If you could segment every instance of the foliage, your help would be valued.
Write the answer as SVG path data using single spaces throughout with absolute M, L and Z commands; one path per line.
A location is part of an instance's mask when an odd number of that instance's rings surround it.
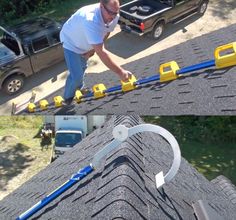
M 215 178 L 220 175 L 223 175 L 227 177 L 236 185 L 236 162 L 235 158 L 236 152 L 236 148 L 235 144 L 231 143 L 217 143 L 199 144 L 199 142 L 193 141 L 189 142 L 188 141 L 180 143 L 181 152 L 182 156 L 188 160 L 196 169 L 210 180 Z
M 0 25 L 13 25 L 27 19 L 38 16 L 47 16 L 57 20 L 62 21 L 69 17 L 73 13 L 79 8 L 85 5 L 94 3 L 99 1 L 97 0 L 90 0 L 89 2 L 86 0 L 69 0 L 65 1 L 61 0 L 15 0 L 11 1 L 5 0 L 0 0 L 0 15 L 1 19 L 0 21 Z
M 224 116 L 220 117 L 204 116 L 199 117 L 195 116 L 161 117 L 156 117 L 148 116 L 143 119 L 148 122 L 158 124 L 166 128 L 178 138 L 184 141 L 194 140 L 204 142 L 213 142 L 211 141 L 218 142 L 216 141 L 223 142 L 236 142 L 236 117 L 228 117 Z
M 10 20 L 19 18 L 28 14 L 35 11 L 42 11 L 46 9 L 47 7 L 53 3 L 57 3 L 61 1 L 59 0 L 14 0 L 10 1 L 6 0 L 1 0 L 0 3 L 0 15 L 4 22 L 5 21 L 6 22 Z
M 236 185 L 236 162 L 235 158 L 236 152 L 236 117 L 220 117 L 204 116 L 198 117 L 194 116 L 162 117 L 145 116 L 143 118 L 146 122 L 160 125 L 170 131 L 176 138 L 180 145 L 182 156 L 188 160 L 198 171 L 206 176 L 210 180 L 222 174 L 229 178 Z

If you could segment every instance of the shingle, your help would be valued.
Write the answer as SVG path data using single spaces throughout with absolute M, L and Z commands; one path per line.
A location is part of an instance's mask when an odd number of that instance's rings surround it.
M 236 109 L 236 66 L 219 70 L 210 69 L 200 70 L 173 81 L 161 84 L 157 82 L 150 83 L 149 85 L 145 85 L 142 89 L 138 89 L 125 93 L 117 93 L 98 100 L 91 99 L 85 102 L 65 107 L 61 109 L 39 112 L 38 114 L 121 114 L 129 115 L 131 114 L 146 115 L 181 115 L 185 114 L 189 115 L 235 115 Z M 125 68 L 131 71 L 139 78 L 150 76 L 156 74 L 156 69 L 158 69 L 160 64 L 173 60 L 177 61 L 180 67 L 184 67 L 205 61 L 214 59 L 214 52 L 215 48 L 221 45 L 236 41 L 236 24 L 234 24 L 213 32 L 192 39 L 180 44 L 124 65 Z M 110 71 L 106 71 L 101 74 L 87 74 L 85 78 L 86 86 L 91 87 L 95 84 L 100 83 L 104 83 L 107 88 L 119 84 L 118 78 Z M 54 96 L 64 94 L 62 89 L 48 97 L 49 102 Z
M 40 211 L 31 218 L 34 219 L 162 219 L 195 219 L 192 203 L 201 200 L 207 201 L 210 206 L 221 216 L 227 219 L 231 220 L 236 218 L 236 213 L 235 206 L 225 194 L 190 165 L 186 160 L 182 158 L 180 169 L 176 176 L 171 182 L 164 185 L 163 188 L 157 190 L 155 186 L 154 175 L 163 170 L 165 174 L 169 170 L 173 157 L 171 148 L 165 140 L 157 135 L 152 133 L 145 132 L 134 136 L 128 140 L 104 158 L 96 171 L 86 177 L 78 184 L 74 186 Z M 0 202 L 0 219 L 14 219 L 63 183 L 82 167 L 89 164 L 94 154 L 112 139 L 112 131 L 113 127 L 121 123 L 130 127 L 143 122 L 138 116 L 117 116 L 110 119 L 103 127 L 96 130 L 64 155 L 55 161 Z

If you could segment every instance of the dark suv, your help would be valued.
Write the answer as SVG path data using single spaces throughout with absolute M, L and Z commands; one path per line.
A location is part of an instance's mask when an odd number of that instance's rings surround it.
M 64 59 L 62 47 L 60 42 L 59 35 L 62 26 L 63 25 L 48 18 L 41 17 L 35 19 L 29 20 L 10 28 L 5 28 L 0 26 L 0 88 L 6 93 L 11 95 L 17 93 L 23 86 L 24 82 L 24 78 L 29 76 L 45 68 L 47 68 L 63 60 Z

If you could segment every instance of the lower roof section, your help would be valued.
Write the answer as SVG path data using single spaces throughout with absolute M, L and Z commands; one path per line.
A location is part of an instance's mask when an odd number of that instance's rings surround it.
M 201 200 L 208 204 L 221 218 L 231 220 L 236 218 L 236 213 L 235 204 L 231 203 L 227 196 L 212 183 L 194 169 L 186 160 L 182 158 L 180 169 L 176 176 L 170 183 L 166 184 L 160 189 L 156 190 L 154 175 L 161 171 L 165 173 L 169 170 L 173 157 L 171 148 L 163 138 L 156 134 L 145 132 L 131 137 L 118 148 L 104 158 L 98 168 L 86 177 L 78 184 L 74 186 L 45 207 L 30 219 L 146 219 L 196 219 L 192 204 L 199 200 Z M 96 130 L 63 156 L 59 158 L 0 202 L 0 219 L 14 219 L 39 201 L 66 181 L 81 168 L 89 164 L 94 154 L 112 140 L 112 131 L 114 127 L 119 124 L 124 124 L 127 126 L 134 126 L 143 122 L 136 116 L 118 116 L 112 118 L 104 124 L 104 126 Z

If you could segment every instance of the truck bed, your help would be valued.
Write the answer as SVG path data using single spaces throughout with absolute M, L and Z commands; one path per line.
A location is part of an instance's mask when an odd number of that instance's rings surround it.
M 131 16 L 135 18 L 142 19 L 142 20 L 146 18 L 162 12 L 167 10 L 172 7 L 171 6 L 167 4 L 159 2 L 158 0 L 137 0 L 130 2 L 121 6 L 120 11 L 121 9 L 121 15 L 124 16 L 125 16 L 126 13 L 127 16 Z M 145 15 L 141 14 L 138 11 L 132 12 L 130 9 L 135 6 L 138 6 L 136 7 L 143 6 L 149 6 L 153 9 L 149 13 Z

